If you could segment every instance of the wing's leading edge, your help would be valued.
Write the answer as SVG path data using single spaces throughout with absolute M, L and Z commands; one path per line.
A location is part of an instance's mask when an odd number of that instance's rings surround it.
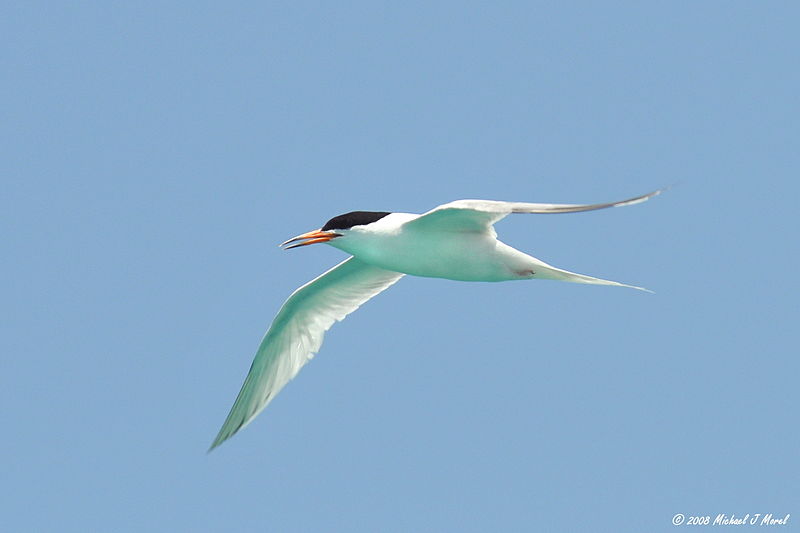
M 351 256 L 338 265 L 296 290 L 284 303 L 261 342 L 248 374 L 231 410 L 209 450 L 210 451 L 232 436 L 260 413 L 277 394 L 319 350 L 325 333 L 335 322 L 341 320 L 371 298 L 386 289 L 400 279 L 403 274 L 382 269 L 367 264 Z
M 572 213 L 632 205 L 643 202 L 662 193 L 666 189 L 661 189 L 629 199 L 613 202 L 593 204 L 555 204 L 512 202 L 485 200 L 459 200 L 441 205 L 413 220 L 406 223 L 406 227 L 418 229 L 433 229 L 459 231 L 485 231 L 495 223 L 513 213 L 549 214 Z

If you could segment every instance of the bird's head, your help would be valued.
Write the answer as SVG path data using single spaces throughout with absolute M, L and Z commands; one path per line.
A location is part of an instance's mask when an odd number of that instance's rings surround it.
M 328 242 L 334 239 L 344 237 L 355 228 L 368 225 L 377 221 L 390 214 L 389 212 L 354 211 L 334 217 L 325 223 L 320 229 L 311 231 L 297 236 L 288 240 L 281 244 L 286 250 L 311 244 Z

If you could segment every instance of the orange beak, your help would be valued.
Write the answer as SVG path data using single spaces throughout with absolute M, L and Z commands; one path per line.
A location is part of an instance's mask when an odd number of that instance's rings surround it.
M 284 242 L 279 246 L 285 246 L 286 250 L 311 244 L 327 242 L 342 235 L 332 232 L 319 230 L 315 230 L 297 236 Z M 286 245 L 298 241 L 305 241 L 289 246 Z

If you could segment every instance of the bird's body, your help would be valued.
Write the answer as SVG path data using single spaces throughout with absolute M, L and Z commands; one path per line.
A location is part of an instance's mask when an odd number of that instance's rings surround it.
M 333 218 L 321 228 L 286 241 L 287 249 L 315 243 L 325 242 L 353 256 L 295 291 L 284 304 L 264 337 L 239 395 L 211 448 L 216 447 L 252 420 L 320 348 L 325 331 L 359 306 L 406 275 L 466 281 L 487 281 L 492 282 L 531 279 L 553 279 L 580 283 L 637 287 L 574 273 L 551 266 L 498 240 L 492 224 L 512 213 L 568 213 L 628 205 L 644 201 L 661 191 L 619 202 L 585 205 L 563 204 L 539 204 L 477 200 L 461 200 L 442 205 L 424 214 L 373 212 L 353 212 Z
M 444 230 L 416 229 L 409 223 L 421 216 L 405 213 L 392 213 L 361 231 L 355 227 L 348 235 L 348 239 L 332 240 L 330 244 L 372 265 L 385 269 L 415 276 L 441 278 L 463 281 L 503 281 L 516 278 L 507 262 L 513 258 L 511 253 L 503 253 L 504 249 L 524 255 L 499 242 L 489 232 L 455 232 Z
M 532 279 L 561 279 L 580 282 L 607 284 L 619 284 L 576 274 L 553 267 L 498 240 L 494 229 L 490 226 L 476 230 L 462 230 L 434 224 L 414 224 L 422 215 L 403 213 L 392 213 L 367 226 L 355 226 L 350 232 L 347 239 L 332 239 L 329 244 L 346 252 L 373 266 L 414 276 L 440 278 L 461 281 L 476 281 L 493 282 Z

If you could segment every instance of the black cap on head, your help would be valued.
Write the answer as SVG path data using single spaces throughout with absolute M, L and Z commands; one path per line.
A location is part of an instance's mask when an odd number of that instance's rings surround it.
M 374 222 L 390 214 L 389 212 L 354 211 L 334 217 L 327 222 L 321 229 L 322 231 L 335 230 L 340 230 L 349 229 L 355 226 L 364 225 Z

